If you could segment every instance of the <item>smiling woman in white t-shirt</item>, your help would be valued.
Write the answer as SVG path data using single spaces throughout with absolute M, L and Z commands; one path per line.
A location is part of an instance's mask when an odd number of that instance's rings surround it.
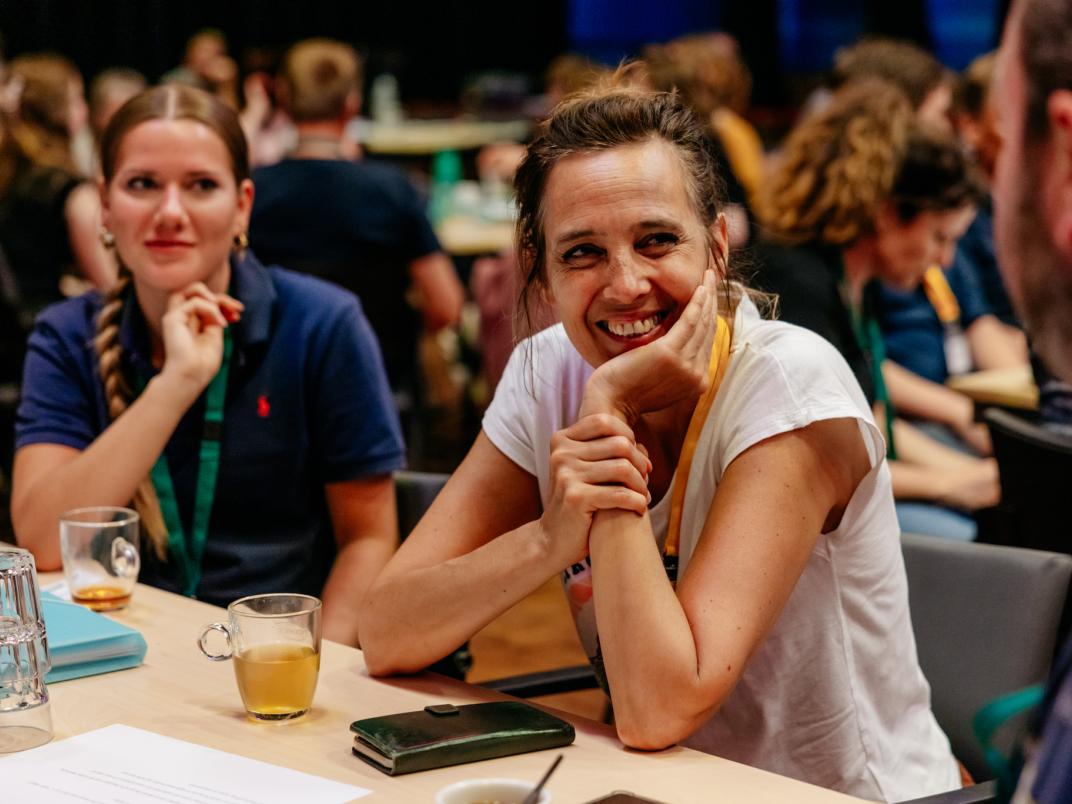
M 518 248 L 523 294 L 542 294 L 563 322 L 530 338 L 515 350 L 471 452 L 365 598 L 360 619 L 361 642 L 370 672 L 382 675 L 416 670 L 441 657 L 555 574 L 561 574 L 586 649 L 612 699 L 618 735 L 630 747 L 656 750 L 677 742 L 862 797 L 898 800 L 955 788 L 960 783 L 949 745 L 929 710 L 929 690 L 918 666 L 908 610 L 906 583 L 882 439 L 854 377 L 831 345 L 805 330 L 761 319 L 742 287 L 728 279 L 726 231 L 700 129 L 673 95 L 615 90 L 567 100 L 546 121 L 518 172 Z

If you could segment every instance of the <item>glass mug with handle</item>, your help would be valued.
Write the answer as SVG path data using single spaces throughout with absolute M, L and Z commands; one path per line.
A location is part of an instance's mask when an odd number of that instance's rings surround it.
M 64 576 L 73 600 L 96 611 L 110 611 L 122 608 L 128 604 L 140 571 L 140 560 L 138 550 L 139 514 L 128 508 L 106 506 L 73 509 L 60 516 L 60 542 Z
M 315 597 L 301 594 L 275 593 L 247 596 L 228 605 L 228 624 L 212 623 L 204 628 L 198 642 L 200 650 L 212 661 L 233 659 L 237 684 L 247 713 L 258 720 L 284 720 L 299 717 L 307 712 L 311 706 L 319 671 L 321 643 L 321 601 Z M 225 651 L 217 653 L 210 650 L 208 640 L 214 632 L 223 634 Z

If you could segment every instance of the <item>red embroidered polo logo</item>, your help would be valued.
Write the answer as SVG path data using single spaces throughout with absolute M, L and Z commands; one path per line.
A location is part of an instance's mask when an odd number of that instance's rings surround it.
M 262 418 L 267 418 L 270 413 L 270 404 L 266 394 L 260 394 L 257 400 L 257 413 Z

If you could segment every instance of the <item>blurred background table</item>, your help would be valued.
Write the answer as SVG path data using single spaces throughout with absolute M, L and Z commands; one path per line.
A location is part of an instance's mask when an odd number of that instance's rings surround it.
M 498 253 L 511 247 L 513 241 L 514 225 L 512 221 L 488 220 L 476 215 L 455 214 L 444 218 L 435 228 L 436 234 L 444 250 L 455 257 L 471 257 Z
M 398 123 L 388 124 L 372 122 L 362 127 L 358 138 L 370 154 L 388 156 L 410 156 L 431 155 L 439 152 L 472 150 L 495 142 L 506 141 L 519 142 L 526 138 L 532 125 L 526 120 L 492 121 L 482 120 L 404 120 Z
M 947 383 L 949 387 L 970 397 L 978 406 L 993 405 L 1024 410 L 1038 410 L 1039 393 L 1029 366 L 1004 369 L 997 369 L 974 372 L 950 378 Z

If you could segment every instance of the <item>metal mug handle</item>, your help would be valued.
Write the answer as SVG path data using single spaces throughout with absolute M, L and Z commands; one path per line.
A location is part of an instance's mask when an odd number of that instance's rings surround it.
M 136 547 L 129 541 L 122 537 L 118 537 L 113 540 L 111 550 L 111 564 L 112 570 L 116 576 L 126 579 L 136 579 L 140 569 L 140 558 Z
M 198 640 L 198 646 L 202 653 L 209 659 L 213 661 L 223 661 L 231 658 L 233 654 L 233 649 L 230 631 L 226 625 L 219 623 L 213 623 L 206 626 L 203 630 Z M 213 654 L 206 648 L 206 639 L 212 630 L 223 634 L 227 648 L 226 653 Z

